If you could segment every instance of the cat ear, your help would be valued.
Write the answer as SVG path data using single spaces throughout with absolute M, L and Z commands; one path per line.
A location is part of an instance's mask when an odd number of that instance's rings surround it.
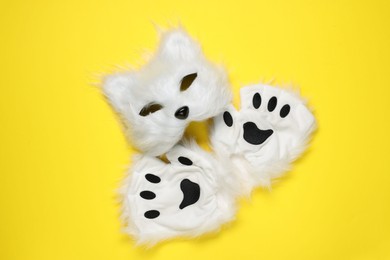
M 132 96 L 131 89 L 135 83 L 135 76 L 131 73 L 119 73 L 117 74 L 111 75 L 104 78 L 103 85 L 103 90 L 105 95 L 108 99 L 110 103 L 117 112 L 123 115 L 129 107 L 130 109 L 131 100 Z
M 189 61 L 200 58 L 198 57 L 203 55 L 202 54 L 200 45 L 193 39 L 182 29 L 177 29 L 164 33 L 162 36 L 160 45 L 158 53 L 160 58 L 165 60 L 165 59 L 173 61 L 183 60 L 184 61 Z

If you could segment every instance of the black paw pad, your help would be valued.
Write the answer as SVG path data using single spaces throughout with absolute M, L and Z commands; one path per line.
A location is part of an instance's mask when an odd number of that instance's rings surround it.
M 140 194 L 141 197 L 148 200 L 154 199 L 156 196 L 156 194 L 150 191 L 142 191 Z
M 187 166 L 191 166 L 193 163 L 191 160 L 186 157 L 180 156 L 179 158 L 178 156 L 178 161 L 182 164 Z
M 257 127 L 255 123 L 251 122 L 246 122 L 243 126 L 244 134 L 243 132 L 243 137 L 245 141 L 251 144 L 255 145 L 259 145 L 263 143 L 273 134 L 273 130 L 269 129 L 270 130 L 262 130 Z
M 290 106 L 287 104 L 283 106 L 280 111 L 280 115 L 283 119 L 284 118 L 289 114 L 290 110 Z
M 160 212 L 156 210 L 150 210 L 146 212 L 145 211 L 144 215 L 146 218 L 151 219 L 157 218 L 160 214 Z
M 275 96 L 271 98 L 268 103 L 268 107 L 267 107 L 269 112 L 275 111 L 273 110 L 276 108 L 277 104 L 277 99 Z
M 185 179 L 181 181 L 180 188 L 182 190 L 183 194 L 183 199 L 180 205 L 179 206 L 180 209 L 184 209 L 186 207 L 191 205 L 195 203 L 199 200 L 200 196 L 200 186 L 197 184 L 187 179 Z
M 146 180 L 147 180 L 152 183 L 158 183 L 162 180 L 157 176 L 149 173 L 145 175 Z
M 260 107 L 262 99 L 261 98 L 260 94 L 258 93 L 256 93 L 253 97 L 252 104 L 253 102 L 253 106 L 256 110 L 257 109 Z
M 223 115 L 223 119 L 225 123 L 228 127 L 231 127 L 233 124 L 233 119 L 231 115 L 228 111 L 225 111 Z

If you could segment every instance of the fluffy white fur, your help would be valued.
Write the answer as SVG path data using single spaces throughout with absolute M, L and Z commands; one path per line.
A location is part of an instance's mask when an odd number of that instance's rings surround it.
M 103 90 L 109 101 L 122 118 L 126 127 L 126 135 L 136 148 L 149 155 L 161 155 L 173 147 L 181 138 L 187 125 L 192 121 L 202 121 L 218 114 L 231 102 L 231 95 L 226 74 L 222 67 L 215 66 L 206 60 L 198 43 L 196 42 L 181 29 L 174 29 L 163 34 L 158 50 L 148 63 L 138 70 L 124 73 L 119 73 L 106 77 L 103 84 Z M 181 92 L 180 85 L 184 76 L 194 73 L 198 73 L 196 78 L 187 90 Z M 145 116 L 141 116 L 140 111 L 148 104 L 158 104 L 163 108 Z M 183 106 L 188 106 L 189 112 L 187 119 L 179 119 L 174 116 L 176 111 Z
M 234 169 L 233 181 L 240 185 L 236 188 L 243 194 L 249 194 L 255 186 L 261 186 L 270 187 L 272 180 L 280 176 L 290 168 L 291 163 L 304 151 L 312 133 L 316 126 L 314 117 L 301 98 L 295 93 L 279 88 L 261 84 L 241 88 L 241 108 L 239 112 L 232 106 L 215 118 L 211 133 L 211 140 L 214 150 L 223 164 Z M 289 112 L 283 119 L 281 110 L 286 104 L 291 108 Z M 272 110 L 273 105 L 268 103 L 273 96 L 277 99 L 276 107 Z M 228 126 L 230 118 L 233 125 Z M 284 109 L 284 114 L 287 110 L 287 106 Z
M 235 211 L 235 200 L 229 184 L 224 181 L 228 172 L 209 154 L 201 149 L 194 143 L 189 143 L 184 145 L 177 145 L 167 153 L 167 158 L 171 163 L 166 163 L 154 157 L 146 155 L 139 155 L 134 158 L 134 163 L 121 191 L 123 198 L 123 218 L 126 224 L 126 232 L 134 237 L 139 244 L 147 244 L 152 245 L 162 240 L 175 237 L 194 237 L 212 231 L 218 230 L 222 224 L 233 219 Z M 186 179 L 200 186 L 200 198 L 194 203 L 181 209 L 179 207 L 184 198 L 184 193 L 181 189 L 182 182 Z M 152 191 L 155 195 L 154 199 L 146 199 L 141 196 L 143 191 Z M 146 218 L 145 213 L 151 210 L 159 211 L 159 216 L 152 218 Z M 160 178 L 159 182 L 148 181 L 147 174 L 152 174 Z M 180 164 L 179 157 L 185 157 L 191 161 L 192 165 Z M 189 196 L 195 195 L 190 192 Z
M 206 60 L 199 45 L 180 28 L 163 33 L 159 48 L 149 62 L 138 70 L 115 74 L 105 78 L 103 89 L 110 103 L 123 120 L 128 138 L 143 154 L 135 156 L 133 165 L 121 189 L 123 212 L 122 216 L 125 223 L 125 231 L 136 239 L 138 243 L 152 245 L 162 240 L 177 237 L 193 237 L 217 230 L 225 223 L 233 219 L 236 209 L 235 200 L 240 195 L 249 194 L 255 186 L 269 187 L 272 181 L 288 170 L 291 164 L 304 150 L 316 125 L 314 117 L 299 95 L 289 91 L 262 84 L 241 88 L 241 108 L 238 112 L 231 104 L 231 95 L 225 71 Z M 178 144 L 189 122 L 204 120 L 215 116 L 211 134 L 211 141 L 216 157 L 200 149 L 194 142 Z M 155 157 L 166 153 L 168 163 Z

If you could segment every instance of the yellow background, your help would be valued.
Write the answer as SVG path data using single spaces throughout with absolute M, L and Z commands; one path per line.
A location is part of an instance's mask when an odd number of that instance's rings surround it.
M 1 0 L 0 9 L 0 215 L 0 259 L 302 259 L 390 259 L 390 169 L 389 165 L 390 33 L 390 1 L 286 1 L 272 0 L 250 1 L 127 1 L 123 0 L 11 1 Z M 246 84 L 273 79 L 280 84 L 291 83 L 299 87 L 315 111 L 319 126 L 309 150 L 289 174 L 270 191 L 256 190 L 251 200 L 243 200 L 236 221 L 219 233 L 194 240 L 171 241 L 148 250 L 136 248 L 131 240 L 121 233 L 115 191 L 130 160 L 132 151 L 127 145 L 116 116 L 93 85 L 101 74 L 115 69 L 114 65 L 139 64 L 144 49 L 154 49 L 157 42 L 154 24 L 166 26 L 180 23 L 200 41 L 208 58 L 226 64 L 236 96 L 234 104 L 239 104 L 238 89 Z M 206 126 L 197 124 L 189 129 L 203 145 L 207 145 Z

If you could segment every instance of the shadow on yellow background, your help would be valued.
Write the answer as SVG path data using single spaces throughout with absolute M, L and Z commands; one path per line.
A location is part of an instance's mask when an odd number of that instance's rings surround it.
M 290 259 L 390 259 L 390 197 L 389 136 L 390 10 L 388 1 L 271 1 L 126 1 L 122 0 L 100 1 L 4 1 L 0 2 L 0 55 L 1 59 L 0 96 L 0 259 Z M 154 49 L 157 39 L 153 23 L 164 25 L 180 22 L 194 36 L 199 39 L 208 57 L 226 64 L 236 94 L 235 103 L 239 104 L 238 89 L 244 85 L 274 78 L 276 83 L 298 85 L 314 110 L 320 126 L 309 150 L 295 165 L 292 171 L 270 191 L 257 190 L 250 201 L 242 201 L 236 221 L 219 233 L 194 240 L 177 240 L 164 243 L 152 249 L 135 248 L 133 242 L 120 232 L 115 192 L 130 161 L 132 151 L 127 145 L 116 117 L 97 89 L 91 86 L 98 74 L 115 70 L 114 65 L 138 64 L 144 49 Z M 205 142 L 207 136 L 203 124 L 192 126 L 189 131 Z

